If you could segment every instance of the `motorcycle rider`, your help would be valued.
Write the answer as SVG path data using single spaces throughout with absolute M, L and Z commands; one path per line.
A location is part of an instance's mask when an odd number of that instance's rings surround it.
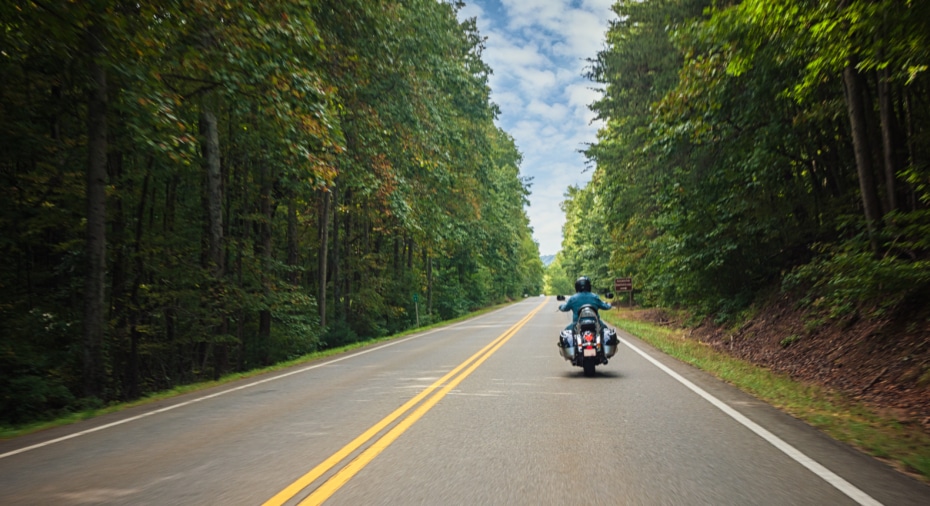
M 580 308 L 586 305 L 591 305 L 599 309 L 604 309 L 609 310 L 612 306 L 608 303 L 601 300 L 599 296 L 591 292 L 591 280 L 586 276 L 580 276 L 575 283 L 576 294 L 570 297 L 565 303 L 560 305 L 558 309 L 563 312 L 572 311 L 573 315 L 572 323 L 567 326 L 565 330 L 571 330 L 577 321 Z M 599 318 L 601 328 L 606 330 L 608 328 L 604 322 Z

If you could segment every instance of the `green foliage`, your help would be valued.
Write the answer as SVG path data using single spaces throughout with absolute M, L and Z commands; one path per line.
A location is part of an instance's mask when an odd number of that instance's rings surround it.
M 604 96 L 591 107 L 605 123 L 587 154 L 597 167 L 587 187 L 570 189 L 563 204 L 568 218 L 564 232 L 563 267 L 571 274 L 587 273 L 598 280 L 631 275 L 643 290 L 640 303 L 687 307 L 702 315 L 714 314 L 720 322 L 734 319 L 764 289 L 788 273 L 787 282 L 812 287 L 812 297 L 838 315 L 870 307 L 885 311 L 917 298 L 925 289 L 928 268 L 927 197 L 930 151 L 926 150 L 930 120 L 925 107 L 930 81 L 924 67 L 929 60 L 927 5 L 914 2 L 854 1 L 832 6 L 793 0 L 730 2 L 648 0 L 643 2 L 619 2 L 613 7 L 619 17 L 607 33 L 607 47 L 593 59 L 589 77 L 604 86 Z M 881 222 L 866 223 L 863 206 L 871 197 L 881 211 Z M 848 80 L 861 81 L 861 97 L 850 96 Z M 867 127 L 865 142 L 853 140 L 851 129 Z M 863 119 L 852 116 L 850 104 L 864 102 Z
M 102 368 L 107 371 L 101 402 L 135 398 L 161 389 L 273 363 L 318 350 L 401 331 L 417 325 L 411 296 L 418 293 L 421 325 L 541 289 L 542 269 L 525 210 L 530 183 L 519 177 L 520 154 L 509 135 L 495 127 L 496 106 L 489 101 L 488 66 L 480 59 L 483 41 L 473 20 L 458 23 L 455 4 L 425 0 L 408 2 L 361 0 L 275 0 L 263 2 L 184 0 L 180 2 L 128 6 L 109 2 L 0 6 L 0 140 L 0 251 L 7 260 L 0 268 L 0 321 L 4 367 L 4 412 L 19 422 L 82 404 L 82 341 L 89 55 L 86 33 L 91 27 L 107 48 L 98 61 L 106 73 L 108 140 L 106 324 Z M 202 119 L 208 112 L 217 119 L 222 188 L 212 209 L 207 184 Z M 208 233 L 209 210 L 219 208 L 223 224 L 217 238 Z
M 561 255 L 557 255 L 555 260 L 547 267 L 545 277 L 545 289 L 544 293 L 548 295 L 565 295 L 574 293 L 574 279 L 569 277 L 562 266 L 561 261 Z
M 877 317 L 920 304 L 930 290 L 930 244 L 927 240 L 927 233 L 930 229 L 930 211 L 921 210 L 905 213 L 888 213 L 880 236 L 881 254 L 876 254 L 872 246 L 862 233 L 842 242 L 831 244 L 820 244 L 817 248 L 817 255 L 812 262 L 798 267 L 784 278 L 784 288 L 805 294 L 803 301 L 831 318 L 839 318 L 854 314 L 866 317 Z
M 785 290 L 797 290 L 806 294 L 803 301 L 833 319 L 845 317 L 862 309 L 870 311 L 864 317 L 880 316 L 892 310 L 900 308 L 906 303 L 923 299 L 930 290 L 930 261 L 905 259 L 889 255 L 877 257 L 873 254 L 867 241 L 857 240 L 834 245 L 822 245 L 818 254 L 812 262 L 800 266 L 784 277 Z
M 791 345 L 801 340 L 801 335 L 793 334 L 789 336 L 782 339 L 779 343 L 784 349 Z
M 60 324 L 52 314 L 40 314 L 30 314 L 14 323 L 14 327 L 21 325 L 25 327 L 5 329 L 4 337 L 0 342 L 0 424 L 8 425 L 28 422 L 36 419 L 63 415 L 76 402 L 68 387 L 69 375 L 73 374 L 67 351 L 49 353 L 41 346 L 67 342 L 59 336 L 48 335 L 61 332 L 66 329 L 56 329 Z M 14 339 L 19 333 L 28 329 L 33 332 L 34 341 L 23 341 Z
M 563 249 L 558 255 L 560 266 L 571 281 L 571 289 L 565 293 L 574 293 L 574 280 L 583 275 L 591 279 L 592 287 L 596 292 L 611 288 L 613 277 L 608 274 L 607 266 L 612 250 L 608 237 L 602 232 L 607 228 L 606 215 L 602 203 L 591 189 L 593 185 L 582 189 L 570 187 L 561 207 L 566 214 L 566 223 L 563 228 Z
M 359 336 L 353 331 L 351 327 L 342 322 L 340 324 L 334 325 L 323 335 L 323 340 L 327 348 L 336 348 L 350 344 L 355 343 L 359 341 Z

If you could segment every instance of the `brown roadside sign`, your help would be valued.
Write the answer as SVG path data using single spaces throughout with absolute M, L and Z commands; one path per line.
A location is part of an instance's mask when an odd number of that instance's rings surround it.
M 632 291 L 632 278 L 616 278 L 614 286 L 616 292 L 628 291 Z

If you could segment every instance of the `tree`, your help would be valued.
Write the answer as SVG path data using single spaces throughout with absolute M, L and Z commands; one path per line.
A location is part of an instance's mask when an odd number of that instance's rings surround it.
M 605 85 L 604 97 L 591 107 L 607 124 L 588 153 L 597 166 L 589 187 L 571 193 L 565 205 L 602 206 L 611 224 L 589 232 L 576 219 L 566 228 L 566 260 L 591 270 L 605 265 L 604 259 L 586 265 L 585 248 L 607 233 L 614 244 L 609 271 L 635 274 L 646 286 L 645 300 L 666 305 L 683 304 L 705 313 L 732 314 L 750 302 L 757 291 L 823 252 L 837 260 L 816 260 L 821 275 L 804 270 L 816 286 L 856 284 L 870 286 L 887 295 L 886 286 L 909 286 L 904 293 L 919 293 L 924 285 L 921 263 L 926 250 L 917 236 L 926 214 L 919 199 L 901 199 L 902 195 L 916 196 L 927 155 L 912 142 L 922 134 L 927 117 L 909 106 L 912 96 L 926 96 L 925 51 L 926 6 L 913 3 L 849 1 L 820 4 L 791 1 L 722 3 L 702 11 L 706 3 L 653 1 L 617 3 L 615 9 L 621 18 L 608 31 L 608 46 L 593 62 L 590 77 Z M 894 271 L 884 282 L 875 284 L 861 275 L 869 269 Z M 864 229 L 872 255 L 841 256 L 840 252 L 858 251 Z M 893 259 L 894 267 L 876 264 Z
M 0 163 L 0 247 L 8 261 L 0 267 L 0 423 L 28 421 L 91 402 L 131 399 L 164 388 L 289 359 L 321 348 L 406 329 L 415 325 L 412 294 L 424 295 L 427 322 L 538 290 L 543 274 L 524 209 L 529 188 L 519 175 L 520 155 L 511 138 L 495 126 L 480 38 L 473 21 L 458 23 L 455 4 L 425 0 L 410 2 L 272 0 L 263 3 L 186 0 L 172 3 L 127 4 L 107 1 L 63 4 L 17 3 L 0 5 L 0 145 L 7 156 Z

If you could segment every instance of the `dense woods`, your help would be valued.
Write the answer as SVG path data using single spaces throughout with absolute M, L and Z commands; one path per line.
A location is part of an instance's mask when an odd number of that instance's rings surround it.
M 597 166 L 588 186 L 569 189 L 563 206 L 568 217 L 558 267 L 568 273 L 588 273 L 604 288 L 614 276 L 633 276 L 639 299 L 657 305 L 686 307 L 727 321 L 771 287 L 780 286 L 828 318 L 869 318 L 897 311 L 905 317 L 919 317 L 930 289 L 930 2 L 889 0 L 756 0 L 711 2 L 706 0 L 623 0 L 613 6 L 618 17 L 608 31 L 605 48 L 591 60 L 589 75 L 605 92 L 592 107 L 605 124 L 586 154 Z
M 473 22 L 457 22 L 458 3 L 432 0 L 294 0 L 242 1 L 183 0 L 149 3 L 91 0 L 78 2 L 11 1 L 0 4 L 0 253 L 0 424 L 18 423 L 273 363 L 314 351 L 406 329 L 422 324 L 457 316 L 473 309 L 541 290 L 542 266 L 524 210 L 530 183 L 518 175 L 521 156 L 510 137 L 494 125 L 496 107 L 489 101 L 488 68 L 481 59 L 482 39 Z

